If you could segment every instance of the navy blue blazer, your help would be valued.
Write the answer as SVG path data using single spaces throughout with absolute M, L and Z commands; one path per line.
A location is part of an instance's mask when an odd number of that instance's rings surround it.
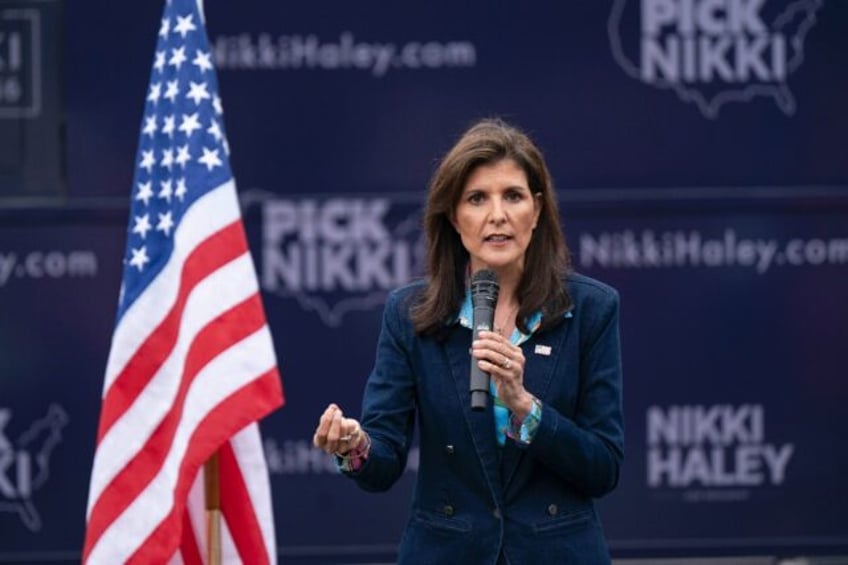
M 372 439 L 371 454 L 362 469 L 349 475 L 366 491 L 386 491 L 404 472 L 416 418 L 419 426 L 420 459 L 410 516 L 399 546 L 399 562 L 429 564 L 460 563 L 466 565 L 496 562 L 502 551 L 511 564 L 550 563 L 607 564 L 611 559 L 592 500 L 611 491 L 617 484 L 623 457 L 622 393 L 619 329 L 619 297 L 613 288 L 587 277 L 575 274 L 568 276 L 565 284 L 574 304 L 571 317 L 549 330 L 537 332 L 521 345 L 526 358 L 524 387 L 543 402 L 542 419 L 530 446 L 520 447 L 509 438 L 504 448 L 497 445 L 491 403 L 486 411 L 471 411 L 469 385 L 471 330 L 458 324 L 448 328 L 446 340 L 415 335 L 408 309 L 423 288 L 422 281 L 392 291 L 387 301 L 377 347 L 376 362 L 364 392 L 361 423 Z

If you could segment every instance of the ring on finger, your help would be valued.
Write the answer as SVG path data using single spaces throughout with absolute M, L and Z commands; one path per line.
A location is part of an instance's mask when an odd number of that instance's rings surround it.
M 359 436 L 360 430 L 361 429 L 357 428 L 350 433 L 346 435 L 339 437 L 339 441 L 344 442 L 348 442 Z
M 512 365 L 512 361 L 509 357 L 505 357 L 505 360 L 502 366 L 504 370 L 509 370 Z

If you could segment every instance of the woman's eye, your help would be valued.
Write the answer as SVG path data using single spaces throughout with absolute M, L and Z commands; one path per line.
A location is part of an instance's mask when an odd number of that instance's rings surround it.
M 505 195 L 505 199 L 509 201 L 518 201 L 522 199 L 522 195 L 517 191 L 510 191 Z
M 483 197 L 481 193 L 472 193 L 472 194 L 468 196 L 468 202 L 472 204 L 478 204 L 482 202 L 483 201 Z

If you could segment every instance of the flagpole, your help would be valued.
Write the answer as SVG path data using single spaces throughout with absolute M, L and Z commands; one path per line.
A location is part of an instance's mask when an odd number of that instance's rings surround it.
M 221 523 L 219 455 L 216 451 L 204 465 L 204 475 L 206 508 L 208 555 L 208 565 L 221 565 Z

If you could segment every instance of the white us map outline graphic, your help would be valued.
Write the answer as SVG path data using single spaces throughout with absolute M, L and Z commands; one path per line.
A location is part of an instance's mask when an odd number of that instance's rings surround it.
M 41 445 L 35 452 L 31 452 L 36 467 L 36 471 L 31 478 L 31 489 L 35 491 L 45 484 L 49 478 L 50 458 L 53 450 L 62 440 L 62 429 L 68 424 L 69 418 L 67 413 L 59 404 L 51 404 L 45 416 L 32 422 L 28 428 L 20 435 L 15 443 L 15 451 L 21 451 L 44 435 Z M 26 528 L 33 532 L 39 532 L 42 527 L 42 521 L 39 513 L 29 496 L 18 501 L 4 501 L 0 498 L 0 513 L 17 513 Z M 0 408 L 0 413 L 6 413 L 7 417 L 4 421 L 11 419 L 11 411 L 7 408 Z
M 264 286 L 262 290 L 281 298 L 293 298 L 305 312 L 315 311 L 326 326 L 333 328 L 340 327 L 345 314 L 355 311 L 367 311 L 383 304 L 389 292 L 388 288 L 370 292 L 364 295 L 344 298 L 333 304 L 316 295 L 304 292 L 281 289 L 269 291 Z M 421 231 L 421 208 L 417 206 L 415 212 L 396 225 L 392 232 L 393 239 L 405 239 L 411 243 L 412 261 L 410 272 L 412 277 L 423 270 L 423 258 L 420 252 L 421 246 L 421 237 L 414 241 L 410 236 Z M 260 189 L 250 189 L 242 193 L 240 200 L 242 209 L 246 210 L 252 205 L 260 205 L 267 200 L 276 198 L 295 199 L 301 196 L 284 195 Z M 368 194 L 367 198 L 386 198 L 387 195 L 380 193 Z M 320 194 L 312 197 L 323 198 L 331 195 Z
M 749 84 L 744 87 L 719 91 L 716 95 L 709 99 L 695 87 L 659 78 L 648 84 L 663 89 L 673 89 L 681 101 L 694 103 L 706 119 L 717 119 L 721 106 L 730 102 L 748 102 L 758 96 L 772 97 L 779 109 L 789 116 L 793 115 L 796 109 L 796 100 L 785 81 L 778 85 L 758 84 Z M 804 61 L 804 43 L 807 33 L 817 23 L 816 14 L 823 4 L 823 0 L 799 0 L 789 5 L 784 12 L 773 21 L 771 29 L 779 28 L 786 24 L 798 11 L 807 10 L 807 16 L 799 26 L 798 32 L 791 38 L 793 56 L 787 60 L 787 77 L 797 70 Z M 619 32 L 622 15 L 629 0 L 615 0 L 608 22 L 607 30 L 614 59 L 627 75 L 643 83 L 639 66 L 634 64 L 624 52 Z

